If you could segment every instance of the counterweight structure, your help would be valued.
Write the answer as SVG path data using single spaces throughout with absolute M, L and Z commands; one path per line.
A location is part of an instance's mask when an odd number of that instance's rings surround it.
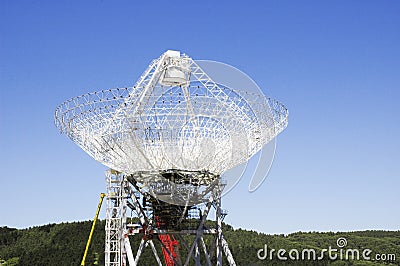
M 225 215 L 221 208 L 221 194 L 225 186 L 220 174 L 248 160 L 285 128 L 288 122 L 288 111 L 282 104 L 261 94 L 247 91 L 243 88 L 230 88 L 213 80 L 193 59 L 176 51 L 168 51 L 151 63 L 133 87 L 111 89 L 90 93 L 67 100 L 55 110 L 55 125 L 91 156 L 111 169 L 106 175 L 107 187 L 106 238 L 106 265 L 138 265 L 140 256 L 146 246 L 150 246 L 157 264 L 163 265 L 156 247 L 161 246 L 164 264 L 169 265 L 188 265 L 193 262 L 197 265 L 222 265 L 224 254 L 229 265 L 236 265 L 222 233 L 222 221 Z M 142 234 L 142 239 L 137 251 L 133 252 L 129 238 L 131 234 Z M 212 226 L 205 223 L 210 210 L 215 211 L 216 222 Z M 212 235 L 213 239 L 207 248 L 203 235 Z M 132 225 L 132 215 L 138 218 L 138 223 Z M 185 235 L 194 235 L 188 240 Z

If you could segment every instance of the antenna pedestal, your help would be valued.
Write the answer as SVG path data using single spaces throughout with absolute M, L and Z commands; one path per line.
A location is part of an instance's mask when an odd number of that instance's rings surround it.
M 221 209 L 221 192 L 223 185 L 213 190 L 205 202 L 194 206 L 187 206 L 175 205 L 160 201 L 153 197 L 148 193 L 142 191 L 133 175 L 125 175 L 111 170 L 106 172 L 107 191 L 106 228 L 105 266 L 140 265 L 140 256 L 146 252 L 147 257 L 151 252 L 154 259 L 154 264 L 171 266 L 192 264 L 199 265 L 220 265 L 224 264 L 231 265 L 236 265 L 227 243 L 222 232 L 222 222 L 227 213 Z M 211 223 L 206 219 L 211 211 L 215 211 L 215 221 Z M 139 238 L 140 245 L 130 245 Z M 150 246 L 151 250 L 145 250 Z

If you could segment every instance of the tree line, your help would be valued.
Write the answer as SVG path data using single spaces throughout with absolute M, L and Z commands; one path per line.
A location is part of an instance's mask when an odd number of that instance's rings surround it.
M 224 236 L 228 243 L 237 265 L 353 265 L 400 265 L 400 231 L 378 231 L 332 232 L 299 232 L 286 235 L 271 235 L 249 230 L 239 229 L 233 229 L 231 225 L 223 224 Z M 80 265 L 87 239 L 91 226 L 91 221 L 51 224 L 23 229 L 0 227 L 0 266 L 62 265 Z M 357 249 L 361 251 L 367 249 L 371 250 L 369 261 L 350 258 L 332 259 L 326 255 L 318 260 L 300 258 L 295 260 L 288 257 L 289 250 L 314 250 L 318 254 L 329 247 L 336 248 L 339 256 L 338 238 L 346 239 L 346 245 L 342 248 L 344 253 L 348 249 Z M 92 243 L 86 261 L 86 265 L 104 265 L 104 243 L 105 235 L 104 231 L 105 221 L 99 220 L 94 233 Z M 141 256 L 139 265 L 156 265 L 151 249 L 147 247 Z M 131 238 L 131 244 L 134 250 L 139 245 L 140 235 Z M 286 261 L 279 258 L 277 253 L 279 249 L 285 249 Z M 376 254 L 386 254 L 386 260 L 373 261 Z M 160 258 L 162 258 L 161 247 L 159 243 L 155 241 Z M 260 259 L 260 254 L 264 255 L 265 244 L 268 247 L 266 258 Z M 212 236 L 205 236 L 206 245 L 212 241 Z M 395 255 L 395 259 L 388 257 L 389 253 Z M 271 249 L 275 250 L 270 258 Z M 180 255 L 185 255 L 183 248 Z M 227 265 L 226 259 L 223 265 Z

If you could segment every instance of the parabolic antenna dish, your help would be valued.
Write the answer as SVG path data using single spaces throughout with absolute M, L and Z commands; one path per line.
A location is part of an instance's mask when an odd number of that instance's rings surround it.
M 129 175 L 146 190 L 162 200 L 175 204 L 195 204 L 204 200 L 211 187 L 215 185 L 222 173 L 246 161 L 283 130 L 288 124 L 288 112 L 284 105 L 259 93 L 241 88 L 232 88 L 214 81 L 193 59 L 176 51 L 167 51 L 157 59 L 154 59 L 133 87 L 109 89 L 90 93 L 70 99 L 58 106 L 55 112 L 55 122 L 60 131 L 65 134 L 96 160 L 110 168 Z

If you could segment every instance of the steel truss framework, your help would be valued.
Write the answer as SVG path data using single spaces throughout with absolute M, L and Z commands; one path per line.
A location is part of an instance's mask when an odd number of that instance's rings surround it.
M 113 170 L 107 174 L 106 266 L 136 265 L 145 246 L 150 245 L 157 263 L 161 265 L 154 242 L 161 238 L 164 258 L 176 265 L 187 265 L 193 259 L 197 265 L 204 262 L 209 265 L 214 261 L 221 266 L 224 253 L 230 265 L 235 265 L 227 244 L 223 237 L 221 226 L 224 215 L 219 204 L 222 188 L 220 175 L 246 161 L 287 127 L 288 121 L 288 111 L 284 105 L 259 93 L 254 93 L 242 88 L 230 88 L 214 80 L 191 58 L 176 51 L 167 51 L 157 59 L 153 60 L 133 87 L 104 90 L 90 93 L 73 98 L 58 106 L 55 112 L 55 125 L 93 158 Z M 173 247 L 174 238 L 170 239 L 168 235 L 175 235 L 187 249 L 188 256 L 182 261 L 177 261 Z M 133 234 L 143 234 L 143 239 L 134 257 L 128 237 Z M 198 222 L 194 228 L 183 227 L 193 208 L 198 208 L 201 215 L 193 220 Z M 212 208 L 216 213 L 216 223 L 214 228 L 207 228 L 204 222 Z M 140 221 L 140 229 L 128 223 L 127 214 L 131 211 L 135 212 Z M 215 237 L 211 247 L 207 248 L 204 239 L 206 233 Z M 185 242 L 183 234 L 192 234 L 195 238 L 190 245 Z
M 177 212 L 167 215 L 158 211 L 159 203 L 165 211 L 167 203 L 156 200 L 149 194 L 143 193 L 133 175 L 126 175 L 110 169 L 106 174 L 107 191 L 106 228 L 106 238 L 105 261 L 106 266 L 140 265 L 139 261 L 142 253 L 146 247 L 150 246 L 157 264 L 161 266 L 163 262 L 158 255 L 154 241 L 157 241 L 174 265 L 188 265 L 191 261 L 198 265 L 222 265 L 224 254 L 229 265 L 236 265 L 227 243 L 222 232 L 222 222 L 226 214 L 221 208 L 221 200 L 220 195 L 223 185 L 218 189 L 212 191 L 206 202 L 197 206 L 186 206 L 168 205 L 171 209 L 175 208 L 180 210 L 185 209 L 177 216 Z M 185 249 L 186 258 L 177 257 L 172 250 L 161 241 L 162 236 L 171 236 L 176 237 Z M 136 234 L 142 236 L 138 249 L 134 252 L 131 247 L 129 236 Z M 215 213 L 215 225 L 209 228 L 205 223 L 208 215 L 213 209 Z M 128 224 L 132 217 L 127 216 L 128 211 L 140 220 L 140 225 Z M 204 240 L 204 235 L 213 235 L 211 246 L 207 246 Z M 197 217 L 191 216 L 189 209 L 196 210 L 201 214 Z M 185 227 L 183 221 L 190 219 L 190 226 Z M 158 223 L 159 219 L 169 219 L 168 223 Z M 184 236 L 193 235 L 191 243 Z M 179 220 L 179 224 L 171 223 L 171 219 Z M 153 198 L 153 202 L 143 203 Z
M 283 104 L 260 93 L 248 91 L 244 88 L 231 88 L 215 82 L 192 58 L 183 55 L 178 58 L 168 57 L 168 53 L 164 53 L 160 58 L 153 60 L 133 87 L 104 90 L 86 94 L 67 100 L 56 109 L 55 122 L 57 127 L 96 160 L 109 167 L 125 173 L 134 173 L 138 171 L 146 171 L 172 169 L 182 169 L 196 171 L 205 169 L 218 175 L 246 161 L 282 131 L 288 124 L 288 111 Z M 186 78 L 185 82 L 178 84 L 165 82 L 169 67 L 178 67 Z

